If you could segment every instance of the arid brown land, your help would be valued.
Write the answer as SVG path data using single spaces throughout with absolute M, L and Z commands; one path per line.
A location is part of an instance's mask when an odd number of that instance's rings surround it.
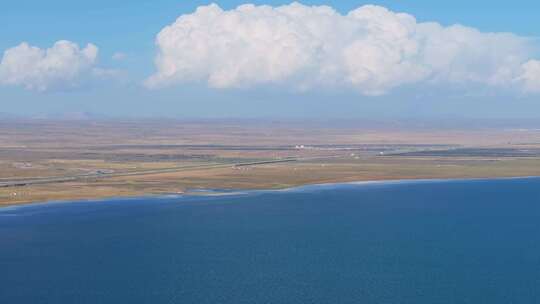
M 208 120 L 204 121 L 155 120 L 89 121 L 9 120 L 0 122 L 0 205 L 57 200 L 70 200 L 177 193 L 183 193 L 195 189 L 277 189 L 306 184 L 374 180 L 442 178 L 477 178 L 535 176 L 540 175 L 540 129 L 511 126 L 431 126 L 386 123 L 263 121 Z M 31 183 L 36 180 L 48 182 Z

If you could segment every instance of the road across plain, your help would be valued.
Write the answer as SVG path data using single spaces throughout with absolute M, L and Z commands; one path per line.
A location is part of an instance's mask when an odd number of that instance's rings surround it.
M 17 187 L 41 184 L 48 184 L 92 180 L 119 177 L 157 174 L 199 170 L 206 170 L 210 169 L 243 167 L 270 164 L 302 161 L 342 157 L 339 155 L 333 155 L 331 156 L 307 157 L 300 158 L 298 157 L 292 157 L 260 161 L 223 164 L 216 164 L 200 165 L 176 167 L 157 169 L 140 170 L 136 171 L 109 173 L 97 173 L 81 175 L 54 177 L 49 177 L 25 179 L 16 179 L 0 182 L 0 188 L 4 187 Z

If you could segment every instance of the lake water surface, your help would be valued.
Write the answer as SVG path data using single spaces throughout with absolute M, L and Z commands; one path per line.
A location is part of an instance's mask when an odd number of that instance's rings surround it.
M 284 191 L 258 191 L 219 196 L 195 196 L 107 200 L 99 202 L 53 203 L 0 209 L 0 303 L 70 303 L 213 303 L 409 303 L 413 304 L 460 303 L 540 303 L 540 178 L 452 181 L 425 181 L 311 186 Z

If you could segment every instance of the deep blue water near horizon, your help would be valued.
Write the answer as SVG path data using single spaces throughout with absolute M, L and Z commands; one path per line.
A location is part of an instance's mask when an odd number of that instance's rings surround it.
M 153 198 L 50 204 L 0 209 L 0 303 L 235 303 L 409 303 L 413 304 L 460 303 L 540 303 L 540 178 L 522 179 L 387 183 L 358 185 L 348 184 L 305 187 L 287 191 L 265 191 L 223 196 Z

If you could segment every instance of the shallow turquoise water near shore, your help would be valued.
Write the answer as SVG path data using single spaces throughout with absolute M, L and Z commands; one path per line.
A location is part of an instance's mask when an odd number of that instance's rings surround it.
M 284 191 L 260 191 L 218 196 L 192 196 L 111 200 L 98 202 L 59 203 L 0 209 L 0 303 L 415 303 L 540 303 L 540 178 L 522 179 L 451 181 L 428 181 L 310 186 Z

